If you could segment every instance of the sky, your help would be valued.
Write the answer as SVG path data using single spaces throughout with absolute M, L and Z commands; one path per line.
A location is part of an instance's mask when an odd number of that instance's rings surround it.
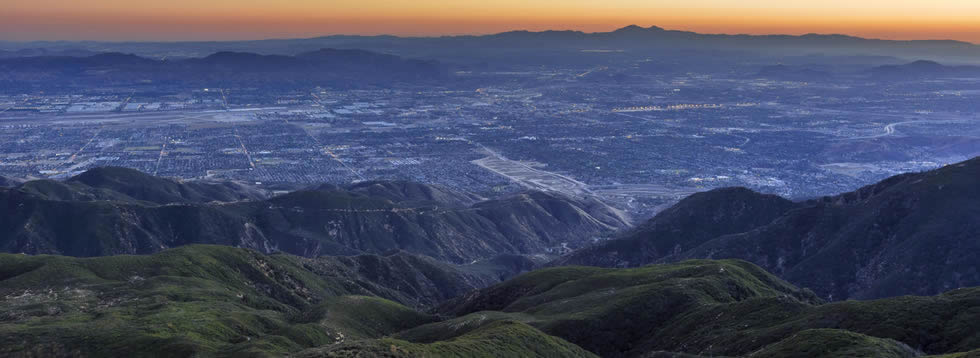
M 631 24 L 710 33 L 786 34 L 835 33 L 886 39 L 951 39 L 980 43 L 980 0 L 541 0 L 465 0 L 443 1 L 421 0 L 126 0 L 0 0 L 0 40 L 17 41 L 46 40 L 93 40 L 116 41 L 139 40 L 229 40 L 310 37 L 337 34 L 428 36 L 495 33 L 512 30 L 579 30 L 589 32 L 609 31 Z

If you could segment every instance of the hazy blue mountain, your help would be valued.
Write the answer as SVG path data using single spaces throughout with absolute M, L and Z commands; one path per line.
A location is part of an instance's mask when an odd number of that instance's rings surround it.
M 719 236 L 744 232 L 768 223 L 799 205 L 776 195 L 760 194 L 745 188 L 723 188 L 691 195 L 647 221 L 623 234 L 619 238 L 579 250 L 554 261 L 551 265 L 584 265 L 610 267 L 634 267 L 649 264 L 669 256 L 683 253 Z
M 446 76 L 447 71 L 439 62 L 408 59 L 360 50 L 325 49 L 295 56 L 265 55 L 243 52 L 222 51 L 200 58 L 159 60 L 121 53 L 105 53 L 84 57 L 57 56 L 23 57 L 0 59 L 0 69 L 5 73 L 0 78 L 0 83 L 9 82 L 11 86 L 33 86 L 63 87 L 101 85 L 159 85 L 212 86 L 253 85 L 281 86 L 320 85 L 331 87 L 347 87 L 437 80 Z
M 851 298 L 865 299 L 909 294 L 928 295 L 959 287 L 980 285 L 980 219 L 980 185 L 980 157 L 927 172 L 900 175 L 849 193 L 796 203 L 740 189 L 722 189 L 694 195 L 660 214 L 624 237 L 578 251 L 557 260 L 553 265 L 591 265 L 611 267 L 629 267 L 694 258 L 737 258 L 750 261 L 795 284 L 812 289 L 825 299 L 840 300 Z
M 964 59 L 975 58 L 980 52 L 980 46 L 960 41 L 940 40 L 893 41 L 834 34 L 778 35 L 752 35 L 704 34 L 687 31 L 670 30 L 655 26 L 645 27 L 633 25 L 609 32 L 586 33 L 579 31 L 514 31 L 478 36 L 469 35 L 432 37 L 362 36 L 337 35 L 302 39 L 280 39 L 245 41 L 157 43 L 151 42 L 134 42 L 112 43 L 86 42 L 76 43 L 38 42 L 18 44 L 19 48 L 28 47 L 55 49 L 74 48 L 101 51 L 109 50 L 155 56 L 165 56 L 176 52 L 191 53 L 202 56 L 218 51 L 250 52 L 268 54 L 292 55 L 324 48 L 356 48 L 415 56 L 459 55 L 459 49 L 474 49 L 471 55 L 500 53 L 510 49 L 552 51 L 556 49 L 615 48 L 638 50 L 662 50 L 677 51 L 710 49 L 729 51 L 762 51 L 772 54 L 797 55 L 812 53 L 889 56 L 920 58 L 954 57 Z
M 346 190 L 372 197 L 383 198 L 396 202 L 422 204 L 434 204 L 459 207 L 467 207 L 485 199 L 471 193 L 454 190 L 445 187 L 429 185 L 406 181 L 366 181 L 350 185 Z
M 458 263 L 490 259 L 502 254 L 548 254 L 564 247 L 581 247 L 596 237 L 608 235 L 629 225 L 620 212 L 594 199 L 577 199 L 551 193 L 531 192 L 489 200 L 439 187 L 401 182 L 377 182 L 356 184 L 346 188 L 325 186 L 297 191 L 267 199 L 254 188 L 234 183 L 206 182 L 182 182 L 150 176 L 133 170 L 120 168 L 97 168 L 65 181 L 36 180 L 11 188 L 0 188 L 0 247 L 3 251 L 78 256 L 153 253 L 166 248 L 195 243 L 219 244 L 251 248 L 264 252 L 282 251 L 302 256 L 378 254 L 397 249 Z
M 65 48 L 67 49 L 51 50 L 44 48 L 21 48 L 14 50 L 0 50 L 0 58 L 23 57 L 54 56 L 61 56 L 82 57 L 91 56 L 97 54 L 98 52 L 88 50 Z
M 948 66 L 932 61 L 921 60 L 901 65 L 887 65 L 875 67 L 870 70 L 871 76 L 876 79 L 883 80 L 920 80 L 924 78 L 951 78 L 974 77 L 980 76 L 980 66 Z
M 248 186 L 241 183 L 230 181 L 179 181 L 172 179 L 156 177 L 132 169 L 119 167 L 102 167 L 92 169 L 69 179 L 65 183 L 70 185 L 76 183 L 105 192 L 123 194 L 136 200 L 152 202 L 158 204 L 181 203 L 204 203 L 216 201 L 223 202 L 264 199 L 269 196 L 260 189 Z

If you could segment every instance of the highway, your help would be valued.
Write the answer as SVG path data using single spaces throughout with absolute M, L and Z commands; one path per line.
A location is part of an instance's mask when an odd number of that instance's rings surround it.
M 549 191 L 562 192 L 569 195 L 581 195 L 583 194 L 594 195 L 586 184 L 567 176 L 534 168 L 522 162 L 511 160 L 480 143 L 470 141 L 470 143 L 478 146 L 490 155 L 490 157 L 474 161 L 473 163 L 484 168 L 507 178 L 521 185 L 529 188 Z M 515 175 L 506 171 L 498 166 L 494 166 L 489 160 L 491 158 L 508 165 L 515 166 L 530 175 Z M 547 180 L 540 179 L 549 177 L 554 178 L 552 184 L 547 183 Z M 562 182 L 562 186 L 557 184 Z M 531 177 L 538 177 L 537 179 Z
M 909 125 L 918 125 L 923 124 L 927 125 L 938 124 L 963 123 L 968 123 L 974 121 L 969 119 L 948 119 L 946 120 L 918 120 L 904 121 L 887 124 L 883 128 L 883 132 L 879 134 L 867 136 L 854 137 L 844 138 L 847 140 L 873 139 L 891 136 L 897 133 L 896 127 L 900 126 Z

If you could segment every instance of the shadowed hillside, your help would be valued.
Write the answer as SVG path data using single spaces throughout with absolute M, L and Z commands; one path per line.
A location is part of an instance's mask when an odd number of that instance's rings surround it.
M 737 258 L 750 261 L 795 284 L 812 289 L 822 297 L 830 300 L 879 298 L 906 294 L 929 295 L 960 287 L 980 285 L 980 240 L 980 185 L 980 157 L 928 172 L 900 175 L 849 193 L 797 203 L 739 189 L 723 189 L 691 196 L 624 237 L 584 249 L 557 260 L 553 265 L 578 264 L 612 267 L 629 267 L 694 258 Z
M 807 290 L 800 290 L 747 262 L 734 260 L 711 261 L 692 260 L 670 265 L 654 265 L 633 269 L 610 269 L 579 267 L 550 268 L 533 272 L 448 302 L 438 311 L 456 318 L 422 326 L 400 333 L 396 337 L 415 342 L 439 341 L 454 330 L 475 328 L 497 320 L 519 320 L 605 357 L 636 357 L 658 352 L 672 352 L 708 356 L 816 356 L 820 348 L 824 357 L 854 351 L 854 356 L 877 357 L 883 356 L 912 357 L 919 351 L 934 354 L 972 350 L 980 346 L 975 317 L 980 311 L 980 288 L 955 290 L 936 297 L 903 297 L 871 301 L 852 301 L 824 304 Z
M 593 199 L 577 199 L 549 193 L 529 192 L 509 197 L 482 201 L 474 195 L 435 186 L 403 182 L 373 182 L 356 184 L 348 188 L 323 186 L 264 199 L 263 193 L 251 187 L 229 182 L 182 182 L 150 176 L 133 170 L 120 168 L 98 168 L 63 182 L 47 180 L 33 181 L 11 188 L 0 188 L 0 248 L 5 252 L 81 256 L 153 253 L 166 248 L 195 243 L 218 244 L 250 248 L 268 253 L 280 251 L 303 256 L 377 254 L 397 249 L 455 263 L 469 263 L 493 258 L 502 254 L 546 254 L 562 247 L 581 247 L 594 238 L 607 235 L 627 226 L 626 219 L 616 210 Z

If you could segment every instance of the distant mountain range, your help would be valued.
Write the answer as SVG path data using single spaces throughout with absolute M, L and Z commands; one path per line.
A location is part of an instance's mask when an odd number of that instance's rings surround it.
M 934 61 L 919 60 L 914 62 L 876 66 L 846 73 L 844 75 L 868 77 L 872 80 L 879 81 L 919 81 L 925 79 L 949 79 L 980 78 L 980 66 L 954 66 L 944 65 Z M 788 81 L 817 82 L 833 80 L 836 75 L 830 71 L 814 65 L 779 65 L 763 66 L 754 77 Z
M 261 85 L 270 88 L 289 86 L 361 87 L 381 84 L 386 85 L 403 82 L 423 82 L 441 79 L 447 75 L 447 68 L 434 61 L 407 59 L 396 56 L 360 50 L 322 49 L 291 56 L 233 52 L 219 52 L 200 58 L 158 60 L 127 54 L 112 52 L 83 57 L 55 56 L 0 58 L 0 84 L 6 83 L 13 88 L 51 88 L 100 85 L 104 86 L 123 85 L 127 86 L 152 85 L 212 86 Z
M 108 44 L 90 49 L 58 49 L 32 48 L 0 53 L 0 91 L 14 93 L 40 91 L 69 92 L 84 88 L 121 86 L 134 88 L 241 87 L 271 90 L 313 87 L 352 88 L 389 87 L 396 84 L 436 85 L 466 85 L 474 80 L 452 75 L 455 70 L 505 68 L 538 64 L 556 64 L 593 65 L 631 56 L 651 57 L 674 66 L 656 67 L 664 71 L 685 71 L 690 65 L 702 70 L 728 70 L 746 58 L 771 60 L 773 56 L 797 62 L 807 59 L 813 61 L 869 61 L 858 75 L 869 76 L 875 80 L 917 80 L 925 78 L 980 77 L 980 66 L 945 66 L 933 61 L 922 60 L 902 65 L 890 64 L 900 60 L 888 56 L 973 62 L 980 57 L 980 46 L 950 41 L 918 41 L 898 42 L 829 35 L 779 36 L 709 35 L 652 28 L 629 27 L 608 33 L 586 33 L 567 31 L 528 32 L 518 31 L 493 35 L 427 38 L 367 37 L 336 36 L 312 39 L 219 43 Z M 764 66 L 754 77 L 793 81 L 824 81 L 834 77 L 829 69 L 802 64 Z M 170 52 L 191 53 L 201 57 L 170 56 Z M 621 74 L 612 81 L 622 81 L 626 76 Z M 853 71 L 854 63 L 843 67 Z M 601 55 L 610 50 L 617 55 Z M 868 68 L 884 62 L 889 65 Z
M 972 77 L 976 78 L 980 77 L 980 66 L 948 66 L 932 61 L 921 60 L 902 65 L 888 65 L 875 67 L 870 71 L 873 78 L 881 80 L 917 80 L 925 78 L 957 78 Z
M 64 181 L 36 180 L 0 190 L 0 250 L 17 253 L 93 256 L 152 253 L 171 247 L 195 243 L 221 244 L 255 249 L 264 252 L 285 252 L 308 257 L 327 255 L 381 254 L 396 249 L 456 263 L 468 263 L 505 254 L 545 254 L 568 248 L 582 247 L 595 238 L 609 235 L 627 226 L 628 222 L 618 211 L 594 199 L 575 199 L 551 193 L 531 192 L 493 200 L 483 200 L 471 194 L 459 193 L 443 188 L 403 182 L 376 182 L 356 184 L 349 187 L 322 186 L 268 198 L 254 188 L 232 183 L 182 182 L 150 176 L 134 170 L 121 168 L 98 168 Z
M 955 288 L 980 285 L 980 184 L 980 157 L 927 172 L 900 175 L 849 193 L 801 202 L 793 202 L 774 196 L 755 193 L 747 189 L 727 188 L 692 195 L 620 238 L 575 252 L 556 261 L 551 265 L 588 265 L 610 267 L 631 267 L 696 258 L 736 258 L 749 261 L 795 284 L 812 289 L 821 297 L 828 300 L 865 299 L 910 294 L 931 295 Z
M 9 51 L 0 50 L 0 58 L 32 57 L 51 56 L 56 56 L 61 57 L 65 56 L 78 57 L 84 57 L 96 55 L 100 52 L 74 49 L 52 50 L 44 48 L 21 48 L 21 49 Z
M 663 54 L 690 50 L 761 51 L 772 54 L 797 55 L 815 53 L 838 55 L 864 54 L 936 59 L 946 57 L 970 61 L 980 54 L 980 46 L 965 42 L 944 40 L 900 41 L 868 39 L 844 35 L 805 34 L 800 36 L 786 35 L 746 35 L 708 34 L 664 29 L 656 26 L 646 27 L 633 25 L 609 32 L 588 33 L 577 31 L 513 31 L 489 35 L 475 36 L 471 35 L 432 37 L 362 36 L 337 35 L 304 39 L 280 39 L 245 41 L 201 42 L 132 42 L 116 43 L 94 42 L 36 42 L 8 45 L 8 49 L 45 49 L 49 51 L 81 50 L 98 52 L 115 51 L 157 57 L 168 56 L 199 57 L 218 51 L 253 52 L 265 54 L 293 55 L 321 48 L 356 48 L 395 53 L 405 56 L 430 58 L 442 55 L 457 57 L 492 55 L 496 57 L 512 54 L 506 49 L 517 49 L 545 51 L 559 49 L 607 49 L 656 50 Z

